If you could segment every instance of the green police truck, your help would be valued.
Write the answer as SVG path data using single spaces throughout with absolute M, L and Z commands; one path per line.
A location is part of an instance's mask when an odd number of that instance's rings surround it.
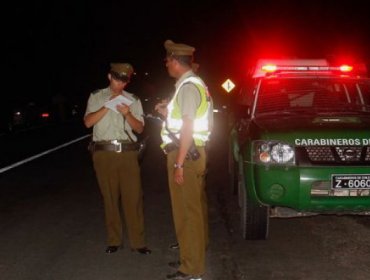
M 325 59 L 304 60 L 259 60 L 242 96 L 243 101 L 236 113 L 229 139 L 229 169 L 232 191 L 238 195 L 242 232 L 244 239 L 266 239 L 268 235 L 269 219 L 276 217 L 298 217 L 321 214 L 347 214 L 370 215 L 370 80 L 363 65 L 332 65 Z

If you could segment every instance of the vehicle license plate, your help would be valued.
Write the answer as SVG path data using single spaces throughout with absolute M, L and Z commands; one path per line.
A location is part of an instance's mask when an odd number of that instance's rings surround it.
M 336 175 L 332 175 L 332 179 L 331 181 L 332 185 L 332 189 L 370 189 L 370 174 L 348 174 L 342 175 L 334 174 Z

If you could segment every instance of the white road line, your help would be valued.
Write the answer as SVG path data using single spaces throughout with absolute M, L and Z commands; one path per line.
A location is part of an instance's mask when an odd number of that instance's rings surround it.
M 91 133 L 87 135 L 83 136 L 66 143 L 58 146 L 54 148 L 50 149 L 38 154 L 25 159 L 10 165 L 6 167 L 0 169 L 0 174 L 9 170 L 16 167 L 28 162 L 45 155 L 60 149 L 79 141 L 80 141 L 88 137 L 91 137 Z

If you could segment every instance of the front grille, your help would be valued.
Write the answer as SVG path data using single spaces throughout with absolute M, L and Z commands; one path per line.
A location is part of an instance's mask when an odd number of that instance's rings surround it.
M 363 165 L 370 164 L 370 146 L 306 146 L 304 147 L 297 147 L 297 161 L 300 163 L 310 163 L 314 165 L 319 164 L 332 164 L 347 165 L 356 164 Z
M 332 152 L 331 147 L 325 147 L 317 146 L 319 147 L 312 146 L 314 147 L 306 147 L 306 151 L 310 160 L 310 161 L 317 162 L 324 162 L 322 161 L 329 162 L 334 162 L 335 160 L 334 155 Z
M 364 149 L 361 147 L 335 147 L 335 150 L 341 161 L 346 162 L 357 162 L 361 160 L 362 149 Z

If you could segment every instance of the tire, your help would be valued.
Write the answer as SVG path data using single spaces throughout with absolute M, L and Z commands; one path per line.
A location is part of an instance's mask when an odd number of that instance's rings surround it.
M 229 181 L 230 191 L 232 195 L 236 195 L 238 192 L 238 177 L 239 171 L 238 164 L 234 159 L 233 153 L 231 145 L 229 146 L 228 161 Z
M 240 213 L 240 219 L 241 225 L 242 237 L 247 240 L 263 240 L 267 239 L 268 235 L 269 225 L 269 208 L 265 206 L 259 204 L 251 200 L 247 194 L 244 180 L 240 181 L 239 196 L 239 200 L 241 204 Z M 239 176 L 243 178 L 245 176 Z

